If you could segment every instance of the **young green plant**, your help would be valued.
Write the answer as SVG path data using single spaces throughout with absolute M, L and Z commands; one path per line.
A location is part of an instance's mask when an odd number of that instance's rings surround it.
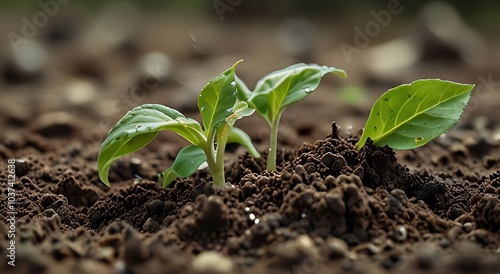
M 345 71 L 333 67 L 321 66 L 314 64 L 296 64 L 271 73 L 265 76 L 258 81 L 253 91 L 250 91 L 243 81 L 238 78 L 236 80 L 240 100 L 245 101 L 261 115 L 270 127 L 270 144 L 267 161 L 267 170 L 276 170 L 276 163 L 277 143 L 279 124 L 282 114 L 286 107 L 302 100 L 314 91 L 318 87 L 323 76 L 329 73 L 332 73 L 342 78 L 346 78 Z
M 259 154 L 253 145 L 248 135 L 243 131 L 233 126 L 237 119 L 253 114 L 254 109 L 248 107 L 246 102 L 238 100 L 235 79 L 235 70 L 239 61 L 230 68 L 211 80 L 201 91 L 198 100 L 198 106 L 203 122 L 203 128 L 196 120 L 186 117 L 177 110 L 158 104 L 147 104 L 139 106 L 131 110 L 122 118 L 117 123 L 111 130 L 102 145 L 98 158 L 98 171 L 100 179 L 109 187 L 108 175 L 111 164 L 120 157 L 138 150 L 152 141 L 159 131 L 171 130 L 184 138 L 192 144 L 184 148 L 179 152 L 171 167 L 159 176 L 164 187 L 177 178 L 185 178 L 190 176 L 201 166 L 206 162 L 211 171 L 214 184 L 220 186 L 225 186 L 224 163 L 224 153 L 225 147 L 228 142 L 238 143 L 246 147 L 252 156 L 259 158 Z
M 361 137 L 355 148 L 359 150 L 367 141 L 369 137 L 376 146 L 388 146 L 395 149 L 411 149 L 424 145 L 433 139 L 446 132 L 455 125 L 463 112 L 475 85 L 457 83 L 436 79 L 423 79 L 391 89 L 382 95 L 373 106 Z

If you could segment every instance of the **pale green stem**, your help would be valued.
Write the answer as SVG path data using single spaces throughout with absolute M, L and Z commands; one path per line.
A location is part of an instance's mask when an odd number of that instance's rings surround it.
M 214 141 L 217 134 L 215 133 L 211 137 L 208 144 L 207 162 L 210 168 L 214 185 L 223 187 L 227 183 L 225 182 L 224 165 L 224 153 L 230 127 L 225 123 L 223 130 L 220 135 L 220 140 L 219 138 L 216 150 L 214 146 Z
M 276 167 L 277 149 L 278 136 L 279 124 L 282 113 L 280 111 L 273 121 L 270 126 L 271 131 L 270 136 L 270 145 L 267 160 L 267 170 L 272 171 L 276 171 Z

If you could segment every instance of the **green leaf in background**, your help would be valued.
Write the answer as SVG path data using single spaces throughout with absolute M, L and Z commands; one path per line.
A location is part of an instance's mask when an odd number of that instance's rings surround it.
M 410 84 L 401 85 L 386 92 L 376 101 L 371 111 L 363 133 L 356 146 L 359 150 L 370 136 L 376 146 L 388 146 L 395 149 L 410 149 L 424 145 L 433 139 L 446 132 L 457 123 L 469 99 L 474 85 L 462 84 L 437 79 L 417 80 Z
M 284 108 L 303 99 L 315 90 L 320 83 L 322 77 L 328 73 L 333 73 L 342 78 L 346 77 L 345 71 L 333 67 L 321 66 L 314 64 L 298 64 L 270 73 L 259 80 L 249 100 L 269 124 L 271 125 L 276 118 L 279 117 Z
M 349 85 L 341 88 L 335 94 L 336 100 L 344 104 L 352 106 L 359 106 L 363 104 L 363 102 L 365 102 L 368 97 L 368 91 L 364 89 L 364 88 L 360 86 Z
M 250 103 L 249 98 L 251 97 L 252 93 L 251 91 L 244 82 L 244 81 L 235 75 L 235 79 L 237 91 L 237 97 L 240 101 L 244 101 L 245 102 Z
M 211 132 L 232 113 L 232 108 L 235 103 L 237 98 L 235 76 L 235 71 L 236 67 L 241 60 L 232 65 L 232 67 L 225 71 L 220 75 L 212 79 L 201 91 L 198 101 L 198 105 L 203 121 L 205 133 Z
M 186 178 L 190 176 L 195 173 L 198 168 L 205 162 L 208 160 L 205 153 L 201 147 L 190 145 L 180 150 L 175 159 L 171 167 L 169 168 L 161 175 L 161 179 L 163 187 L 166 187 L 177 178 Z
M 130 111 L 121 119 L 117 123 L 109 133 L 106 139 L 103 143 L 98 158 L 98 173 L 100 178 L 105 184 L 109 186 L 108 176 L 109 168 L 114 161 L 122 156 L 138 150 L 151 142 L 158 132 L 162 130 L 172 130 L 186 139 L 194 145 L 200 145 L 206 142 L 202 129 L 198 122 L 192 119 L 184 117 L 181 113 L 173 109 L 157 104 L 146 104 L 135 108 Z
M 240 129 L 233 126 L 230 130 L 228 138 L 227 143 L 236 143 L 245 147 L 249 151 L 250 155 L 256 158 L 257 158 L 261 157 L 247 133 Z

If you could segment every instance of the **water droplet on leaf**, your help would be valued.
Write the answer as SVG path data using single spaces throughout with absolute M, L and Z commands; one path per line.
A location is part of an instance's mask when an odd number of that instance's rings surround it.
M 234 81 L 232 81 L 230 85 L 233 87 L 237 86 L 236 85 L 236 82 Z
M 201 111 L 205 111 L 205 107 L 203 107 L 202 106 Z
M 309 88 L 305 88 L 304 92 L 305 90 L 305 93 L 309 93 L 308 94 L 312 92 L 313 91 Z

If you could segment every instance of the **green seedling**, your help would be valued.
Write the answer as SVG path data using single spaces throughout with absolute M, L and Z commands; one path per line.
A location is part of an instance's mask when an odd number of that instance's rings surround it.
M 253 91 L 250 91 L 243 81 L 238 78 L 236 80 L 240 100 L 245 101 L 261 115 L 270 127 L 270 144 L 267 161 L 267 170 L 276 170 L 276 158 L 278 131 L 280 119 L 285 108 L 293 104 L 302 100 L 314 91 L 318 86 L 323 76 L 329 73 L 332 73 L 342 78 L 346 78 L 345 71 L 333 67 L 321 66 L 314 64 L 297 64 L 271 73 L 265 76 L 258 81 Z
M 236 62 L 232 67 L 210 81 L 201 91 L 198 101 L 198 107 L 202 117 L 203 127 L 196 120 L 186 117 L 176 110 L 162 105 L 148 104 L 137 107 L 128 112 L 113 128 L 102 145 L 98 158 L 98 170 L 100 179 L 109 187 L 108 174 L 111 164 L 117 159 L 141 148 L 151 142 L 159 131 L 172 130 L 184 138 L 192 144 L 180 150 L 172 166 L 159 176 L 165 187 L 177 178 L 185 178 L 190 176 L 206 162 L 211 171 L 214 185 L 225 186 L 224 167 L 224 150 L 227 143 L 237 143 L 245 146 L 253 157 L 260 157 L 249 136 L 243 131 L 234 127 L 234 123 L 241 118 L 253 114 L 255 110 L 265 119 L 271 130 L 270 145 L 267 163 L 267 170 L 276 170 L 276 152 L 279 120 L 286 107 L 302 100 L 317 88 L 323 76 L 331 72 L 344 79 L 347 75 L 343 70 L 325 66 L 298 64 L 270 73 L 258 81 L 254 91 L 250 91 L 242 80 L 235 76 Z M 386 92 L 376 102 L 371 111 L 363 133 L 356 147 L 359 151 L 370 137 L 375 146 L 388 146 L 395 149 L 410 149 L 424 145 L 433 139 L 446 132 L 457 123 L 470 97 L 474 85 L 461 84 L 437 79 L 427 79 L 396 87 Z
M 435 79 L 428 79 L 424 80 L 418 80 L 410 84 L 401 85 L 386 92 L 375 103 L 370 113 L 362 135 L 356 147 L 359 151 L 369 137 L 375 146 L 388 146 L 395 149 L 411 149 L 424 145 L 433 139 L 446 132 L 455 125 L 463 112 L 475 85 L 457 83 Z
M 111 130 L 102 145 L 98 158 L 98 171 L 100 179 L 109 187 L 108 175 L 111 164 L 120 157 L 138 150 L 152 141 L 159 131 L 171 130 L 184 138 L 192 144 L 186 147 L 179 152 L 171 167 L 159 176 L 164 188 L 176 178 L 185 178 L 190 176 L 201 166 L 206 162 L 211 171 L 214 184 L 220 186 L 225 186 L 224 163 L 224 153 L 225 147 L 228 142 L 238 143 L 246 147 L 252 156 L 260 157 L 247 134 L 238 128 L 233 127 L 236 120 L 252 114 L 255 110 L 250 108 L 246 102 L 237 99 L 237 95 L 235 79 L 235 71 L 238 61 L 232 67 L 213 79 L 202 89 L 198 99 L 198 106 L 203 122 L 203 128 L 196 120 L 186 117 L 177 110 L 158 104 L 146 104 L 135 108 L 130 111 L 122 118 L 117 123 Z

